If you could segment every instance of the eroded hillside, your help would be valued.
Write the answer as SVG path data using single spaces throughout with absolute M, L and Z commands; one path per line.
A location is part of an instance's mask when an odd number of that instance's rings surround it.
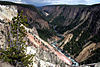
M 72 55 L 72 57 L 77 58 L 75 59 L 79 62 L 87 63 L 91 63 L 100 61 L 100 59 L 96 60 L 94 60 L 98 57 L 99 59 L 100 54 L 97 54 L 100 52 L 99 48 L 100 48 L 98 44 L 100 41 L 100 34 L 99 36 L 100 32 L 100 4 L 97 4 L 93 5 L 57 5 L 45 6 L 41 8 L 41 11 L 44 13 L 48 13 L 48 15 L 46 15 L 46 17 L 49 22 L 49 24 L 51 24 L 57 32 L 58 33 L 62 34 L 65 38 L 62 40 L 61 41 L 59 47 L 65 51 L 66 51 Z M 93 47 L 93 44 L 97 45 Z M 84 56 L 82 55 L 80 54 L 84 54 Z M 83 60 L 81 58 L 85 58 Z M 79 60 L 80 59 L 82 60 Z
M 68 53 L 71 57 L 69 57 L 69 58 L 73 57 L 75 60 L 81 64 L 96 63 L 100 61 L 100 40 L 100 14 L 100 4 L 90 5 L 57 5 L 45 6 L 39 9 L 38 10 L 35 6 L 23 4 L 18 4 L 10 2 L 2 1 L 0 3 L 0 42 L 1 48 L 5 48 L 7 41 L 6 43 L 7 36 L 6 36 L 10 29 L 9 26 L 8 22 L 11 22 L 12 18 L 15 16 L 23 10 L 25 16 L 27 16 L 28 22 L 27 21 L 28 26 L 24 28 L 26 29 L 28 33 L 32 34 L 36 34 L 37 36 L 39 38 L 30 37 L 29 45 L 31 44 L 32 46 L 28 48 L 31 50 L 32 48 L 33 54 L 35 51 L 36 55 L 35 59 L 34 63 L 35 63 L 37 67 L 43 67 L 43 65 L 47 66 L 51 66 L 50 65 L 54 67 L 58 66 L 61 67 L 67 66 L 65 62 L 63 62 L 67 60 L 63 59 L 61 59 L 67 57 L 62 53 Z M 34 45 L 41 45 L 39 46 L 43 48 L 42 49 L 38 48 L 39 49 L 35 48 L 36 46 L 33 47 L 33 46 Z M 44 49 L 47 49 L 48 50 L 48 45 L 51 49 L 51 50 L 47 51 Z M 54 51 L 52 47 L 55 47 L 56 51 L 55 50 Z M 43 45 L 40 41 L 43 41 L 44 43 Z M 38 42 L 38 38 L 41 39 Z M 46 42 L 47 40 L 49 43 L 49 44 Z M 58 47 L 60 48 L 62 49 L 58 49 Z M 57 43 L 56 45 L 54 44 Z M 36 39 L 36 43 L 35 41 Z M 44 46 L 45 45 L 47 46 Z M 97 58 L 99 59 L 96 59 Z
M 27 49 L 27 53 L 31 53 L 36 55 L 35 56 L 33 60 L 33 64 L 34 62 L 33 66 L 38 67 L 51 66 L 55 67 L 56 66 L 67 66 L 67 65 L 64 61 L 60 60 L 62 59 L 59 54 L 58 52 L 53 50 L 53 51 L 52 53 L 52 50 L 47 51 L 43 49 L 49 48 L 48 47 L 49 45 L 49 44 L 39 37 L 37 29 L 40 30 L 45 30 L 46 33 L 42 34 L 44 35 L 47 33 L 49 33 L 49 27 L 47 21 L 45 21 L 37 11 L 38 10 L 34 9 L 35 7 L 28 5 L 21 4 L 17 4 L 9 2 L 0 2 L 1 6 L 0 4 L 0 11 L 1 9 L 0 14 L 1 14 L 0 17 L 0 49 L 6 49 L 8 46 L 8 44 L 11 44 L 11 39 L 13 42 L 13 39 L 11 31 L 12 30 L 11 27 L 10 23 L 14 22 L 12 20 L 12 18 L 17 16 L 17 14 L 21 12 L 22 9 L 24 13 L 22 14 L 26 16 L 27 16 L 28 22 L 24 24 L 28 24 L 25 26 L 23 24 L 19 26 L 23 26 L 25 29 L 27 33 L 27 37 L 26 35 L 24 38 L 28 46 Z M 41 41 L 45 42 L 43 43 L 39 42 Z M 58 56 L 55 55 L 58 53 Z M 36 38 L 34 37 L 38 37 L 38 39 Z M 44 45 L 48 45 L 48 46 L 44 46 Z M 0 55 L 1 57 L 1 53 L 0 51 Z M 33 22 L 38 21 L 35 23 Z M 8 41 L 9 39 L 10 41 L 10 42 Z M 0 64 L 1 66 L 3 65 L 1 64 Z M 40 39 L 39 41 L 37 40 Z M 54 52 L 55 52 L 55 54 L 53 53 Z M 61 59 L 58 58 L 60 57 Z M 39 33 L 41 34 L 43 33 Z M 49 36 L 48 34 L 47 36 Z M 41 48 L 42 46 L 42 50 Z M 31 38 L 28 38 L 29 37 Z

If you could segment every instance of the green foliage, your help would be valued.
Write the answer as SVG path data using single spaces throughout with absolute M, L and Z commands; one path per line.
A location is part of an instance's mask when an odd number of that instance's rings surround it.
M 80 63 L 81 64 L 87 64 L 96 63 L 100 61 L 100 48 L 97 49 L 91 53 L 94 55 L 91 56 L 86 60 Z
M 47 41 L 47 38 L 51 38 L 53 36 L 57 34 L 53 31 L 55 30 L 49 29 L 41 29 L 43 30 L 37 29 L 38 32 L 40 37 L 46 41 Z
M 53 18 L 52 13 L 50 16 L 49 14 L 46 18 L 47 21 L 49 21 Z
M 20 6 L 25 8 L 29 8 L 28 9 L 38 13 L 39 14 L 41 18 L 45 20 L 45 19 L 41 14 L 39 10 L 38 12 L 38 10 L 34 5 L 28 4 L 20 4 L 7 1 L 0 1 L 0 4 L 3 5 L 13 5 Z M 20 11 L 20 10 L 19 9 L 19 11 Z
M 63 24 L 65 20 L 64 16 L 57 16 L 52 22 L 51 24 L 53 25 L 57 25 L 58 26 L 62 25 L 62 22 Z
M 10 48 L 8 48 L 5 50 L 1 49 L 3 50 L 0 50 L 0 52 L 2 52 L 0 56 L 0 60 L 1 59 L 5 62 L 7 62 L 15 66 L 17 66 L 17 64 L 21 63 L 21 66 L 25 67 L 23 66 L 28 67 L 28 65 L 32 63 L 33 55 L 26 55 L 25 51 L 25 47 L 23 45 L 18 51 L 18 46 L 14 46 Z
M 14 22 L 9 22 L 9 26 L 10 28 L 8 34 L 8 41 L 7 39 L 8 43 L 8 49 L 7 47 L 5 51 L 5 49 L 0 50 L 1 56 L 0 54 L 0 59 L 5 62 L 9 62 L 11 64 L 15 66 L 19 65 L 19 62 L 21 66 L 24 67 L 29 67 L 29 64 L 32 64 L 33 55 L 26 55 L 26 47 L 27 47 L 25 39 L 26 33 L 26 31 L 24 27 L 20 25 L 23 24 L 25 26 L 26 26 L 28 25 L 24 22 L 27 22 L 27 20 L 26 16 L 21 15 L 23 14 L 23 10 L 21 13 L 16 16 L 18 17 L 15 17 L 11 20 Z
M 64 49 L 64 50 L 68 50 L 69 51 L 72 55 L 77 54 L 81 51 L 84 44 L 85 44 L 91 33 L 89 31 L 91 30 L 89 29 L 88 28 L 83 30 L 83 28 L 84 28 L 89 24 L 85 22 L 83 24 L 73 31 L 70 33 L 74 33 L 72 34 L 74 35 L 71 41 L 67 44 L 66 45 Z M 82 30 L 83 32 L 81 36 L 77 42 L 76 39 L 80 34 Z M 74 27 L 73 23 L 72 26 L 73 27 Z M 76 24 L 75 26 L 77 26 Z M 70 48 L 72 49 L 69 49 Z M 71 51 L 72 52 L 70 52 L 70 51 Z
M 66 50 L 72 55 L 77 55 L 80 51 L 81 48 L 78 42 L 72 41 L 68 43 L 64 46 L 64 50 Z
M 99 42 L 100 42 L 100 33 L 97 34 L 90 40 L 96 43 Z

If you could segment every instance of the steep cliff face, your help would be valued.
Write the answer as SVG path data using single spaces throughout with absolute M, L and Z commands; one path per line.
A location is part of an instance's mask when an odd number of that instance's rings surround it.
M 28 20 L 29 20 L 28 23 L 30 28 L 34 27 L 33 26 L 37 28 L 38 29 L 49 29 L 49 26 L 47 21 L 40 15 L 38 10 L 34 7 L 33 6 L 27 7 L 18 5 L 17 8 L 19 13 L 20 12 L 21 12 L 22 9 L 24 11 L 24 15 L 27 16 Z M 31 9 L 30 10 L 30 8 L 31 8 Z M 33 9 L 32 10 L 32 8 L 33 8 Z
M 77 60 L 78 62 L 87 63 L 91 63 L 100 61 L 100 57 L 98 60 L 94 60 L 100 56 L 100 54 L 98 54 L 100 51 L 100 31 L 100 4 L 92 5 L 93 6 L 79 5 L 63 5 L 49 6 L 45 6 L 40 9 L 42 10 L 44 15 L 45 15 L 45 20 L 42 16 L 38 10 L 34 6 L 22 4 L 17 4 L 9 2 L 0 2 L 1 6 L 0 4 L 0 44 L 1 48 L 4 48 L 6 45 L 7 44 L 6 39 L 7 32 L 9 32 L 9 29 L 8 22 L 11 22 L 12 18 L 18 14 L 22 10 L 24 11 L 24 15 L 27 16 L 28 20 L 28 22 L 29 26 L 24 28 L 28 31 L 29 34 L 29 30 L 33 35 L 33 33 L 38 35 L 38 33 L 42 36 L 41 37 L 48 39 L 46 38 L 52 38 L 50 37 L 54 34 L 50 28 L 53 27 L 57 34 L 66 37 L 60 42 L 60 46 L 58 43 L 57 47 L 58 46 L 65 51 L 71 54 L 71 56 Z M 67 65 L 56 56 L 56 55 L 49 51 L 50 52 L 44 51 L 46 50 L 33 48 L 32 47 L 32 51 L 35 52 L 36 55 L 34 59 L 34 63 L 35 67 L 45 67 L 49 66 L 58 67 L 67 67 Z M 57 38 L 56 41 L 62 39 L 59 37 L 55 36 L 51 39 Z M 49 22 L 49 25 L 48 23 L 46 20 L 50 21 Z M 48 26 L 50 25 L 51 27 Z M 34 45 L 33 43 L 32 45 Z M 38 29 L 38 32 L 37 31 Z M 59 33 L 61 34 L 58 34 Z M 38 43 L 37 44 L 38 46 Z
M 11 20 L 12 20 L 12 17 L 8 15 L 10 15 L 9 13 L 9 12 L 12 13 L 11 15 L 17 15 L 16 14 L 17 11 L 18 13 L 22 11 L 23 10 L 25 17 L 26 15 L 29 21 L 28 22 L 30 26 L 28 27 L 32 28 L 34 26 L 38 29 L 49 29 L 49 26 L 47 21 L 45 21 L 45 20 L 39 13 L 39 12 L 35 6 L 23 4 L 18 4 L 10 2 L 2 1 L 0 1 L 0 3 L 2 7 L 3 8 L 4 7 L 5 8 L 6 7 L 6 10 L 10 8 L 11 10 L 10 11 L 6 11 L 6 14 L 2 11 L 5 10 L 5 9 L 1 9 L 1 13 L 2 12 L 4 16 L 1 16 L 0 20 L 1 19 L 3 18 L 1 17 L 5 17 L 5 16 Z M 12 9 L 9 7 L 14 7 L 14 9 Z M 13 12 L 11 12 L 11 11 L 12 11 Z
M 7 29 L 8 25 L 7 25 L 10 21 L 11 23 L 12 18 L 16 16 L 17 16 L 17 10 L 16 6 L 11 6 L 13 5 L 9 6 L 5 5 L 0 5 L 0 47 L 3 48 L 5 47 L 7 43 L 6 42 L 6 35 L 8 31 L 8 27 Z
M 0 9 L 1 9 L 0 13 L 1 11 L 0 19 L 3 20 L 8 20 L 6 21 L 10 20 L 9 21 L 13 19 L 11 18 L 17 15 L 17 13 L 19 13 L 23 10 L 24 13 L 23 13 L 26 17 L 27 15 L 28 22 L 27 22 L 29 26 L 27 27 L 32 29 L 34 26 L 36 28 L 40 36 L 41 37 L 46 40 L 47 40 L 48 37 L 52 36 L 52 32 L 50 28 L 48 23 L 43 16 L 41 16 L 40 12 L 38 10 L 35 6 L 31 5 L 21 4 L 11 3 L 13 2 L 0 1 L 1 8 Z
M 57 24 L 60 23 L 61 25 L 63 25 L 63 26 L 68 26 L 80 13 L 82 13 L 82 10 L 87 6 L 84 5 L 83 6 L 80 6 L 80 5 L 53 5 L 53 6 L 44 6 L 44 7 L 42 7 L 42 11 L 48 12 L 49 15 L 47 16 L 49 18 L 49 20 L 52 23 L 53 22 L 54 23 L 54 21 L 57 21 L 57 22 L 55 22 L 55 24 Z M 58 22 L 57 20 L 59 19 L 60 21 Z M 64 24 L 61 23 L 64 23 Z M 60 19 L 61 19 L 61 20 Z
M 0 46 L 2 47 L 6 46 L 4 45 L 7 44 L 6 41 L 7 35 L 6 37 L 8 30 L 9 32 L 9 22 L 11 22 L 13 17 L 16 17 L 18 13 L 18 7 L 14 5 L 0 5 Z M 33 23 L 33 26 L 31 23 L 31 27 L 30 25 L 29 23 L 29 25 L 30 27 L 26 28 L 31 30 L 29 31 L 38 35 L 36 28 L 37 28 L 36 25 L 35 27 Z M 49 28 L 47 27 L 43 26 L 46 28 Z M 38 27 L 40 28 L 42 29 L 42 27 Z M 45 24 L 44 22 L 43 24 Z M 24 7 L 23 8 L 24 10 Z M 33 10 L 33 12 L 34 12 L 34 11 Z
M 100 32 L 100 4 L 96 4 L 94 5 L 59 5 L 45 6 L 40 9 L 44 12 L 46 12 L 50 15 L 46 16 L 46 17 L 50 24 L 54 27 L 55 27 L 55 29 L 58 33 L 62 34 L 65 38 L 60 45 L 62 49 L 66 51 L 66 50 L 74 56 L 74 58 L 76 57 L 78 58 L 81 53 L 79 53 L 83 50 L 84 54 L 85 53 L 84 49 L 85 50 L 88 48 L 89 51 L 89 48 L 87 47 L 91 46 L 93 45 L 91 44 L 86 45 L 86 44 L 91 41 L 91 43 L 96 43 L 96 44 L 100 42 L 100 34 L 99 36 Z M 86 60 L 88 58 L 87 64 L 89 60 L 90 64 L 92 62 L 96 62 L 98 61 L 93 61 L 90 59 L 92 58 L 96 58 L 97 52 L 94 50 L 91 51 L 96 54 L 93 55 L 92 54 L 91 56 L 88 52 L 88 50 L 86 55 L 90 55 L 85 57 L 82 58 L 86 58 L 83 60 Z M 73 37 L 71 37 L 67 39 L 66 38 L 67 38 L 69 34 L 73 34 Z M 99 48 L 95 49 L 99 52 L 99 50 L 98 50 Z M 70 40 L 68 43 L 67 40 L 70 39 Z M 96 48 L 94 47 L 90 47 L 91 48 Z M 83 47 L 85 45 L 87 46 L 85 47 Z M 91 58 L 90 58 L 88 57 L 90 56 Z M 99 54 L 98 57 L 100 56 Z
M 48 23 L 42 18 L 41 17 L 36 10 L 36 9 L 33 8 L 35 7 L 31 7 L 29 8 L 24 5 L 17 5 L 19 4 L 15 5 L 16 4 L 12 5 L 12 2 L 10 5 L 9 2 L 4 3 L 6 4 L 1 4 L 0 7 L 0 11 L 1 9 L 0 14 L 0 49 L 3 48 L 5 49 L 5 46 L 6 48 L 8 43 L 7 40 L 9 36 L 10 38 L 12 37 L 8 35 L 8 34 L 10 30 L 9 22 L 12 22 L 12 18 L 17 16 L 18 13 L 22 10 L 24 11 L 24 15 L 25 15 L 27 16 L 29 21 L 28 22 L 29 26 L 27 27 L 24 26 L 27 32 L 31 34 L 37 35 L 39 38 L 38 34 L 37 29 L 41 29 L 41 30 L 45 29 L 49 29 Z M 33 66 L 36 67 L 45 67 L 49 66 L 47 67 L 51 66 L 55 67 L 59 66 L 60 67 L 64 67 L 68 65 L 66 64 L 61 60 L 53 53 L 49 51 L 49 52 L 46 51 L 42 49 L 38 48 L 38 49 L 33 46 L 34 44 L 35 43 L 33 43 L 27 40 L 29 39 L 25 37 L 26 40 L 28 45 L 32 45 L 32 46 L 28 46 L 27 49 L 27 54 L 31 53 L 34 54 L 35 54 L 33 61 L 34 60 L 33 64 L 34 62 Z M 1 64 L 0 62 L 0 66 L 2 67 L 2 64 L 5 64 L 3 63 Z M 35 45 L 39 45 L 38 43 L 36 44 L 36 42 Z M 12 67 L 11 65 L 10 67 Z M 31 50 L 33 51 L 30 51 Z
M 50 6 L 46 6 L 42 7 L 42 11 L 47 12 L 48 12 L 49 16 L 48 14 L 47 19 L 49 18 L 50 19 L 49 22 L 54 25 L 57 25 L 56 29 L 61 33 L 63 33 L 68 30 L 70 30 L 74 28 L 75 29 L 79 27 L 80 25 L 81 27 L 84 22 L 84 24 L 89 23 L 87 26 L 89 26 L 89 24 L 93 24 L 93 21 L 95 23 L 99 22 L 99 15 L 100 11 L 99 13 L 100 7 L 99 3 L 98 5 L 89 6 L 87 5 L 88 6 L 84 5 L 62 5 Z M 62 28 L 62 30 L 61 32 L 59 28 Z M 96 21 L 95 19 L 96 17 Z
M 33 64 L 34 67 L 50 67 L 48 66 L 57 67 L 69 67 L 69 66 L 57 57 L 53 52 L 49 51 L 44 51 L 43 49 L 39 48 L 37 48 L 38 49 L 35 48 L 33 48 L 37 50 L 36 51 L 36 53 L 34 58 L 33 61 L 34 61 Z
M 0 5 L 0 12 L 1 16 L 0 14 L 0 20 L 5 21 L 3 22 L 7 22 L 11 21 L 14 16 L 17 16 L 18 11 L 17 13 L 17 7 L 15 6 L 10 5 L 12 6 L 2 5 Z

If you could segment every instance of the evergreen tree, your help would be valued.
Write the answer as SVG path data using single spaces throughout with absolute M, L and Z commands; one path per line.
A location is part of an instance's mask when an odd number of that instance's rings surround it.
M 14 17 L 12 20 L 12 22 L 9 22 L 9 26 L 8 39 L 7 41 L 9 42 L 8 46 L 5 51 L 4 49 L 0 50 L 0 55 L 1 53 L 0 58 L 1 60 L 5 62 L 7 62 L 15 66 L 21 65 L 21 67 L 29 67 L 29 63 L 30 65 L 32 63 L 33 55 L 26 55 L 26 47 L 27 47 L 26 43 L 25 39 L 26 41 L 25 37 L 27 32 L 26 31 L 24 27 L 20 25 L 23 24 L 25 26 L 27 26 L 26 21 L 27 23 L 27 17 L 22 15 L 23 14 L 23 10 L 21 13 L 16 16 L 18 17 Z

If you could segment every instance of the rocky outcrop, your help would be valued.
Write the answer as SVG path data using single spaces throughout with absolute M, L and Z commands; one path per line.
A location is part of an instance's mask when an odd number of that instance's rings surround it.
M 65 19 L 64 22 L 60 22 L 65 24 L 62 25 L 68 26 L 72 21 L 73 20 L 77 17 L 77 14 L 78 16 L 81 12 L 85 7 L 86 6 L 79 6 L 71 5 L 73 6 L 69 5 L 54 5 L 50 6 L 46 6 L 42 7 L 42 11 L 46 11 L 52 16 L 50 18 L 52 19 L 50 21 L 52 22 L 55 18 L 60 16 L 64 16 Z M 59 19 L 60 19 L 60 18 L 59 17 Z
M 38 48 L 40 47 L 36 48 L 33 46 L 28 46 L 27 49 L 27 54 L 34 54 L 33 63 L 33 67 L 50 67 L 48 66 L 57 67 L 68 67 L 68 65 L 58 58 L 54 53 L 50 51 L 46 51 L 42 48 Z
M 48 21 L 52 21 L 51 20 L 53 21 L 51 23 L 58 26 L 57 28 L 56 26 L 56 30 L 60 33 L 62 33 L 66 34 L 71 32 L 75 30 L 75 29 L 79 29 L 78 28 L 83 26 L 83 29 L 86 29 L 90 27 L 90 28 L 94 28 L 93 29 L 94 30 L 91 29 L 91 31 L 95 32 L 99 31 L 99 26 L 98 27 L 97 29 L 96 25 L 99 25 L 99 23 L 100 19 L 99 21 L 100 15 L 99 17 L 100 11 L 100 4 L 97 4 L 95 5 L 90 6 L 86 5 L 58 5 L 46 6 L 42 7 L 42 11 L 45 11 L 49 13 L 49 16 L 46 17 L 52 19 Z M 94 25 L 92 24 L 96 24 L 94 26 L 94 27 L 91 27 Z M 94 29 L 95 26 L 95 30 L 96 29 L 95 31 Z M 84 28 L 85 27 L 87 28 Z
M 42 18 L 42 17 L 34 6 L 22 4 L 18 4 L 10 2 L 2 1 L 0 1 L 0 46 L 3 47 L 4 47 L 5 44 L 7 44 L 5 40 L 6 39 L 6 35 L 8 31 L 9 26 L 5 26 L 9 23 L 7 22 L 11 22 L 12 18 L 16 16 L 17 16 L 17 14 L 21 12 L 23 10 L 24 13 L 23 13 L 26 17 L 27 15 L 28 22 L 27 22 L 29 26 L 28 27 L 27 29 L 31 29 L 27 31 L 35 34 L 38 35 L 37 30 L 38 29 L 42 29 L 40 30 L 45 29 L 49 29 L 49 26 L 47 21 L 44 21 L 46 20 Z
M 34 65 L 37 64 L 35 67 L 50 67 L 48 66 L 57 67 L 67 67 L 67 65 L 57 57 L 54 53 L 45 51 L 44 50 L 39 48 L 38 50 L 37 48 L 37 52 L 34 58 Z
M 96 63 L 94 63 L 85 65 L 81 65 L 78 67 L 99 67 L 100 66 L 100 62 Z
M 12 2 L 0 1 L 0 4 L 1 5 L 0 8 L 1 9 L 0 12 L 2 12 L 2 15 L 0 16 L 0 19 L 2 19 L 5 18 L 6 19 L 7 18 L 9 19 L 12 20 L 13 16 L 15 16 L 16 15 L 16 13 L 20 13 L 23 10 L 23 13 L 24 15 L 27 16 L 28 22 L 30 28 L 33 28 L 33 26 L 36 27 L 37 29 L 49 29 L 49 25 L 48 25 L 48 22 L 43 18 L 35 6 L 32 6 L 32 5 L 26 5 L 26 4 L 16 4 L 16 3 L 12 3 Z M 4 10 L 6 10 L 4 11 Z M 7 17 L 5 18 L 5 17 Z M 10 10 L 10 11 L 9 11 Z M 1 14 L 1 13 L 0 14 Z
M 64 39 L 61 43 L 61 47 L 60 45 L 61 49 L 63 49 L 65 45 L 69 42 L 70 42 L 73 37 L 73 34 L 70 34 L 66 35 Z
M 80 62 L 81 62 L 88 59 L 88 57 L 92 56 L 92 50 L 94 51 L 100 47 L 100 46 L 97 45 L 97 42 L 99 45 L 100 39 L 99 35 L 100 33 L 100 14 L 100 4 L 96 5 L 89 6 L 83 5 L 64 5 L 48 6 L 44 6 L 42 9 L 43 12 L 44 10 L 44 13 L 49 13 L 45 15 L 47 16 L 46 17 L 49 21 L 52 27 L 56 25 L 55 29 L 57 32 L 58 33 L 64 33 L 64 37 L 65 37 L 62 43 L 64 43 L 61 48 L 63 49 L 64 47 L 64 50 L 66 45 L 69 41 L 69 43 L 68 47 L 71 48 L 75 48 L 71 50 L 75 51 L 75 54 L 73 56 L 75 55 L 77 61 Z M 27 27 L 24 26 L 28 33 L 38 35 L 37 29 L 44 30 L 44 29 L 48 30 L 50 28 L 48 23 L 40 14 L 38 10 L 34 6 L 22 4 L 18 4 L 6 2 L 0 2 L 1 6 L 0 4 L 0 42 L 1 48 L 4 48 L 7 43 L 6 40 L 6 35 L 9 30 L 9 26 L 6 26 L 7 22 L 10 22 L 14 16 L 15 16 L 23 10 L 24 11 L 24 15 L 27 16 L 29 26 Z M 35 55 L 34 59 L 34 67 L 51 67 L 49 66 L 56 67 L 66 67 L 68 66 L 53 53 L 49 51 L 46 51 L 40 48 L 36 48 L 38 49 L 32 47 L 32 48 L 29 47 L 28 49 L 30 49 L 27 51 L 31 51 L 29 50 L 32 49 L 32 53 L 36 54 Z M 75 50 L 73 50 L 77 48 L 73 46 L 78 46 L 78 49 L 80 50 Z M 39 44 L 34 42 L 34 40 L 30 39 L 31 40 L 36 44 L 34 45 L 39 45 Z M 92 41 L 91 42 L 93 43 L 85 44 L 88 42 Z M 77 51 L 80 53 L 78 54 L 77 55 Z M 73 52 L 70 50 L 69 48 L 70 52 Z M 46 41 L 45 44 L 47 44 Z M 28 52 L 29 55 L 30 52 Z M 33 45 L 35 44 L 30 44 Z M 55 52 L 57 55 L 56 51 Z M 40 38 L 39 36 L 38 38 Z M 35 40 L 37 40 L 36 38 Z M 72 47 L 69 47 L 70 46 Z
M 32 35 L 33 34 L 38 36 L 39 39 L 39 37 L 36 29 L 42 28 L 41 29 L 47 28 L 48 30 L 49 26 L 48 28 L 48 24 L 45 20 L 41 19 L 37 12 L 24 7 L 20 5 L 1 5 L 0 9 L 2 10 L 0 13 L 1 14 L 0 19 L 1 20 L 0 23 L 0 43 L 1 47 L 0 48 L 5 48 L 6 45 L 6 48 L 8 43 L 7 41 L 6 43 L 7 39 L 5 39 L 10 37 L 11 38 L 10 34 L 8 37 L 7 32 L 8 34 L 10 29 L 9 24 L 10 21 L 11 23 L 12 18 L 16 16 L 21 9 L 25 10 L 23 11 L 27 10 L 29 12 L 24 12 L 24 15 L 28 16 L 28 21 L 31 17 L 32 20 L 28 22 L 30 26 L 30 23 L 32 26 L 31 21 L 35 20 L 33 21 L 35 22 L 36 20 L 36 23 L 35 24 L 41 22 L 40 24 L 42 25 L 38 26 L 34 26 L 34 25 L 34 23 L 32 27 L 25 27 L 24 25 L 20 25 L 22 26 L 26 29 L 27 33 L 30 33 Z M 35 64 L 35 67 L 37 66 L 38 67 L 45 67 L 49 66 L 47 67 L 51 66 L 55 67 L 59 66 L 60 67 L 64 67 L 68 65 L 66 64 L 56 56 L 56 55 L 49 51 L 50 52 L 47 52 L 40 48 L 36 48 L 32 47 L 31 49 L 31 47 L 27 47 L 27 51 L 26 53 L 28 54 L 33 53 L 31 54 L 35 54 L 35 56 L 33 60 L 34 60 L 33 64 L 34 62 L 33 67 Z M 27 44 L 32 45 L 34 45 L 34 44 L 31 44 L 31 41 L 30 43 L 28 42 L 27 43 Z M 36 43 L 35 41 L 35 46 L 36 45 L 40 45 L 38 44 L 36 44 Z M 26 41 L 28 41 L 28 40 L 26 39 L 25 37 Z M 46 25 L 44 24 L 45 22 L 46 24 Z M 45 44 L 47 44 L 46 42 Z
M 0 61 L 0 67 L 15 67 L 9 64 L 10 63 L 3 62 Z
M 99 41 L 100 43 L 100 34 L 99 36 L 100 32 L 100 4 L 95 4 L 93 5 L 54 5 L 41 7 L 41 10 L 45 12 L 47 12 L 50 14 L 47 16 L 46 17 L 49 21 L 52 26 L 56 28 L 55 29 L 58 33 L 63 34 L 64 38 L 65 36 L 64 40 L 61 40 L 64 42 L 59 43 L 63 46 L 61 46 L 62 50 L 64 47 L 64 51 L 71 52 L 73 56 L 77 58 L 81 57 L 80 59 L 82 60 L 76 60 L 81 62 L 82 62 L 82 61 L 87 59 L 87 61 L 88 61 L 93 58 L 95 58 L 98 56 L 95 57 L 95 55 L 98 55 L 99 58 L 100 54 L 99 55 L 94 52 L 99 52 L 99 49 L 97 48 L 93 51 L 94 53 L 88 53 L 90 52 L 86 49 L 89 48 L 87 49 L 92 48 L 94 48 L 92 44 L 92 47 L 90 43 L 86 46 L 88 42 L 90 42 L 97 44 Z M 68 37 L 69 34 L 73 34 L 73 36 L 70 41 L 67 40 L 71 38 Z M 83 50 L 83 48 L 85 44 L 86 47 Z M 86 53 L 85 57 L 82 57 L 84 53 L 85 55 Z M 92 57 L 91 54 L 94 54 Z M 94 62 L 93 60 L 92 64 Z M 89 55 L 90 57 L 87 56 Z M 94 61 L 97 62 L 99 61 Z M 98 51 L 96 51 L 97 49 Z
M 5 5 L 0 5 L 0 47 L 3 48 L 5 47 L 7 43 L 6 42 L 6 38 L 7 30 L 7 26 L 8 22 L 10 22 L 11 21 L 13 17 L 17 16 L 17 7 L 16 6 L 12 6 L 11 4 L 11 6 Z
M 18 12 L 17 11 L 17 7 L 16 6 L 12 6 L 11 4 L 11 6 L 5 5 L 0 5 L 0 12 L 1 16 L 0 14 L 0 20 L 4 20 L 4 22 L 10 22 L 15 15 L 16 17 Z
M 21 10 L 25 11 L 23 12 L 26 17 L 27 15 L 28 23 L 30 28 L 35 27 L 37 28 L 35 29 L 49 29 L 49 27 L 48 23 L 38 12 L 36 8 L 31 6 L 32 7 L 26 8 L 28 7 L 24 7 L 19 5 L 17 6 L 18 12 L 21 12 Z M 32 9 L 28 9 L 30 8 L 34 8 Z
M 2 23 L 0 23 L 0 48 L 4 48 L 5 40 L 5 34 L 4 36 L 5 31 L 4 24 Z
M 94 51 L 99 48 L 100 48 L 100 44 L 92 43 L 90 44 L 84 48 L 76 58 L 76 61 L 81 62 L 87 59 L 93 55 L 94 54 L 93 51 Z

